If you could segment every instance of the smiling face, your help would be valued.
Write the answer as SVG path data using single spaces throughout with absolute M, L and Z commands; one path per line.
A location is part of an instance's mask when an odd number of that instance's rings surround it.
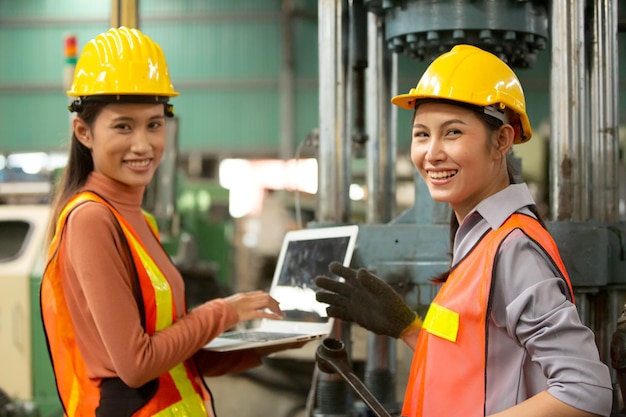
M 77 117 L 73 123 L 75 134 L 79 141 L 91 151 L 95 171 L 100 173 L 123 184 L 131 186 L 146 186 L 150 181 L 163 155 L 166 143 L 166 132 L 164 110 L 164 106 L 160 104 L 116 103 L 104 106 L 91 127 Z
M 482 200 L 507 187 L 509 182 L 506 166 L 506 154 L 511 147 L 514 134 L 512 126 L 506 124 L 495 130 L 487 125 L 476 112 L 456 105 L 432 102 L 418 106 L 415 114 L 412 132 L 411 157 L 414 164 L 427 185 L 432 198 L 437 201 L 449 203 L 454 211 L 459 222 Z

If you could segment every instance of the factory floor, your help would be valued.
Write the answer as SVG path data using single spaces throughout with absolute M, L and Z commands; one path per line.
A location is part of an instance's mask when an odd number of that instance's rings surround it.
M 268 358 L 263 365 L 243 373 L 205 379 L 213 395 L 217 416 L 256 417 L 260 416 L 277 417 L 309 417 L 306 412 L 307 398 L 310 394 L 315 366 L 315 354 L 319 341 L 307 343 L 303 348 L 280 353 Z M 412 357 L 412 353 L 401 341 L 397 346 L 396 399 L 400 402 L 405 388 Z M 366 332 L 355 328 L 353 335 L 352 359 L 356 365 L 363 364 L 366 356 Z
M 216 378 L 211 378 L 207 381 L 214 398 L 216 413 L 218 417 L 229 416 L 249 417 L 258 416 L 287 417 L 305 417 L 305 410 L 306 396 L 273 387 L 248 378 L 244 376 L 224 376 Z

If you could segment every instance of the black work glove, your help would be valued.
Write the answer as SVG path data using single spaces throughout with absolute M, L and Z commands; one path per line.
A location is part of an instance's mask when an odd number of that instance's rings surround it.
M 356 270 L 345 267 L 340 262 L 332 262 L 329 266 L 330 272 L 344 278 L 345 283 L 325 276 L 319 276 L 315 278 L 316 285 L 321 288 L 316 294 L 316 300 L 329 304 L 327 311 L 328 316 L 358 323 L 363 327 L 377 334 L 399 338 L 402 334 L 418 317 L 416 312 L 409 308 L 400 295 L 388 284 L 365 269 Z

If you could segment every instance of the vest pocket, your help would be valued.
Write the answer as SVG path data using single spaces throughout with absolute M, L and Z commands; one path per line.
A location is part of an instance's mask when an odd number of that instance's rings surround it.
M 147 404 L 157 391 L 159 384 L 157 378 L 151 381 L 138 388 L 132 388 L 128 386 L 119 378 L 107 378 L 102 380 L 100 388 L 100 402 L 95 411 L 96 417 L 129 417 L 138 410 Z

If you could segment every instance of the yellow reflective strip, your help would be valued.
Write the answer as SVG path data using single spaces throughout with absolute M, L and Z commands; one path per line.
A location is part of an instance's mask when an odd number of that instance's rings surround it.
M 156 308 L 157 315 L 155 327 L 157 331 L 172 325 L 172 313 L 173 305 L 170 285 L 152 259 L 142 246 L 127 229 L 124 225 L 120 223 L 129 242 L 136 251 L 150 279 L 155 292 Z M 193 416 L 207 415 L 205 406 L 201 396 L 196 392 L 191 381 L 188 376 L 184 364 L 180 363 L 170 370 L 169 373 L 181 397 L 180 401 L 158 412 L 154 416 L 164 417 Z
M 182 363 L 177 365 L 169 371 L 170 374 L 175 383 L 182 398 L 191 395 L 197 395 L 197 394 L 188 376 L 187 371 Z
M 155 330 L 161 330 L 168 327 L 172 324 L 173 310 L 172 312 L 173 305 L 172 301 L 171 288 L 169 283 L 161 273 L 151 257 L 147 254 L 143 248 L 130 233 L 125 233 L 130 240 L 132 245 L 136 250 L 147 273 L 150 279 L 155 292 L 156 308 L 157 316 L 155 326 Z M 122 225 L 125 230 L 126 228 Z
M 80 394 L 79 389 L 78 378 L 75 376 L 72 383 L 71 393 L 67 409 L 67 416 L 75 416 Z
M 144 216 L 151 227 L 154 233 L 158 236 L 159 232 L 158 227 L 158 223 L 155 217 L 150 213 L 142 209 L 142 214 L 143 212 Z
M 158 417 L 181 416 L 205 416 L 207 415 L 204 403 L 201 397 L 195 390 L 188 376 L 184 365 L 181 363 L 172 368 L 169 373 L 176 386 L 181 397 L 180 401 L 153 415 Z
M 186 417 L 207 416 L 206 409 L 202 401 L 198 395 L 196 402 L 195 400 L 192 406 L 188 400 L 182 400 L 176 403 L 157 413 L 153 414 L 153 417 Z
M 424 320 L 423 329 L 436 336 L 443 338 L 452 342 L 456 342 L 459 328 L 459 314 L 435 303 L 431 303 L 431 304 Z

